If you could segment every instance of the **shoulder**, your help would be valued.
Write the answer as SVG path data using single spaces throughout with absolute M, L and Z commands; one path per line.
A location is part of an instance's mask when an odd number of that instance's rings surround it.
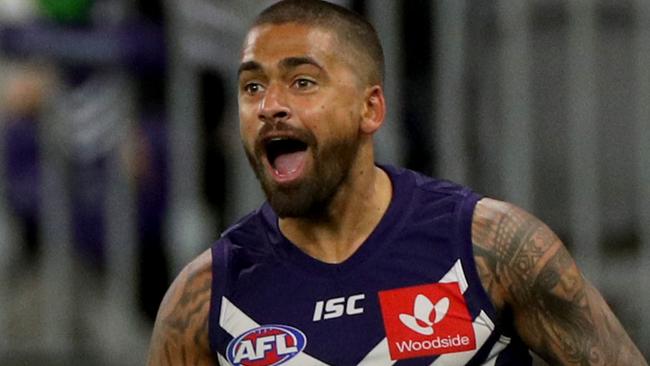
M 212 276 L 212 259 L 211 250 L 206 250 L 195 259 L 183 268 L 170 287 L 165 296 L 162 302 L 158 317 L 166 321 L 174 318 L 170 315 L 186 312 L 188 304 L 194 307 L 206 305 L 201 300 L 211 290 Z
M 559 239 L 548 226 L 531 214 L 512 204 L 483 197 L 476 205 L 472 221 L 472 240 L 476 262 L 483 284 L 498 309 L 508 303 L 516 302 L 520 297 L 519 291 L 534 286 L 555 286 L 560 271 L 570 270 L 575 264 Z
M 470 213 L 476 200 L 481 197 L 468 187 L 448 180 L 435 178 L 422 173 L 404 168 L 398 168 L 390 166 L 379 166 L 387 172 L 393 185 L 393 197 L 398 200 L 410 202 L 409 208 L 415 205 L 421 208 L 431 207 L 436 208 L 441 205 L 453 211 L 456 208 L 460 208 L 459 204 L 463 206 L 469 205 Z M 423 212 L 425 217 L 429 212 Z
M 273 223 L 277 218 L 267 202 L 256 210 L 249 213 L 238 220 L 221 234 L 221 238 L 213 245 L 223 245 L 227 243 L 231 243 L 237 245 L 245 245 L 248 243 L 256 243 L 258 238 L 271 228 Z
M 540 220 L 526 211 L 512 204 L 488 198 L 483 198 L 476 205 L 472 220 L 472 241 L 478 254 L 498 256 L 494 259 L 505 259 L 512 260 L 520 258 L 524 255 L 530 256 L 531 263 L 543 259 L 535 256 L 550 251 L 556 252 L 564 247 L 557 236 Z M 523 263 L 518 263 L 518 267 L 522 269 L 526 267 Z
M 160 306 L 153 332 L 149 355 L 149 365 L 179 365 L 188 364 L 211 365 L 211 353 L 209 348 L 208 329 L 208 321 L 212 280 L 212 260 L 211 251 L 207 250 L 190 263 L 181 271 L 168 290 Z
M 419 172 L 405 168 L 382 165 L 381 168 L 385 170 L 389 175 L 394 183 L 408 185 L 426 192 L 437 193 L 443 195 L 466 195 L 472 191 L 469 188 L 454 182 L 448 180 L 435 178 Z

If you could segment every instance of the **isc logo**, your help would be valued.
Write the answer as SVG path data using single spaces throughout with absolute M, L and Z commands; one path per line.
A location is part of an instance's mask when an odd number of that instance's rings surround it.
M 365 294 L 357 294 L 347 297 L 339 297 L 321 301 L 318 301 L 315 306 L 313 317 L 313 321 L 319 321 L 322 319 L 331 319 L 340 317 L 345 314 L 348 315 L 352 315 L 363 314 L 364 309 L 357 303 L 365 298 Z
M 229 363 L 236 366 L 271 366 L 278 365 L 287 361 L 302 352 L 306 345 L 306 337 L 301 331 L 295 328 L 284 325 L 265 325 L 250 330 L 229 342 L 226 352 Z

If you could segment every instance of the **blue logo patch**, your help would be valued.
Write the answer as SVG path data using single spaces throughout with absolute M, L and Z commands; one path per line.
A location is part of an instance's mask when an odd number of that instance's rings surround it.
M 303 332 L 295 328 L 284 325 L 264 325 L 247 331 L 231 341 L 228 345 L 226 351 L 227 360 L 233 365 L 238 366 L 272 366 L 279 365 L 291 359 L 303 351 L 306 345 L 306 337 Z

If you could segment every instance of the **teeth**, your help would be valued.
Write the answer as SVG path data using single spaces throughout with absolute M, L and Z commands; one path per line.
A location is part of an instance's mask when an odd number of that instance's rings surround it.
M 285 137 L 274 137 L 269 139 L 264 143 L 267 147 L 272 144 L 281 142 L 286 141 L 290 140 L 289 139 Z
M 307 149 L 307 145 L 303 142 L 299 140 L 292 138 L 284 136 L 280 136 L 276 137 L 272 137 L 265 141 L 265 146 L 266 152 L 269 163 L 273 166 L 275 166 L 275 161 L 277 157 L 284 154 L 293 153 L 299 151 L 303 151 Z

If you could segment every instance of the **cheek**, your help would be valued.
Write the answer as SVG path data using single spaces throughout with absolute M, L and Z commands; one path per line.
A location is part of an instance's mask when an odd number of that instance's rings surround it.
M 294 102 L 294 110 L 301 114 L 305 118 L 309 118 L 309 120 L 320 120 L 323 122 L 319 125 L 334 125 L 339 128 L 353 120 L 350 118 L 358 109 L 355 104 L 356 100 L 355 96 L 351 94 L 348 88 L 339 88 L 335 91 L 328 91 L 318 98 L 301 100 Z
M 240 120 L 239 127 L 240 137 L 246 148 L 252 148 L 257 134 L 257 124 L 256 119 L 251 118 L 241 111 L 240 112 L 239 118 Z

